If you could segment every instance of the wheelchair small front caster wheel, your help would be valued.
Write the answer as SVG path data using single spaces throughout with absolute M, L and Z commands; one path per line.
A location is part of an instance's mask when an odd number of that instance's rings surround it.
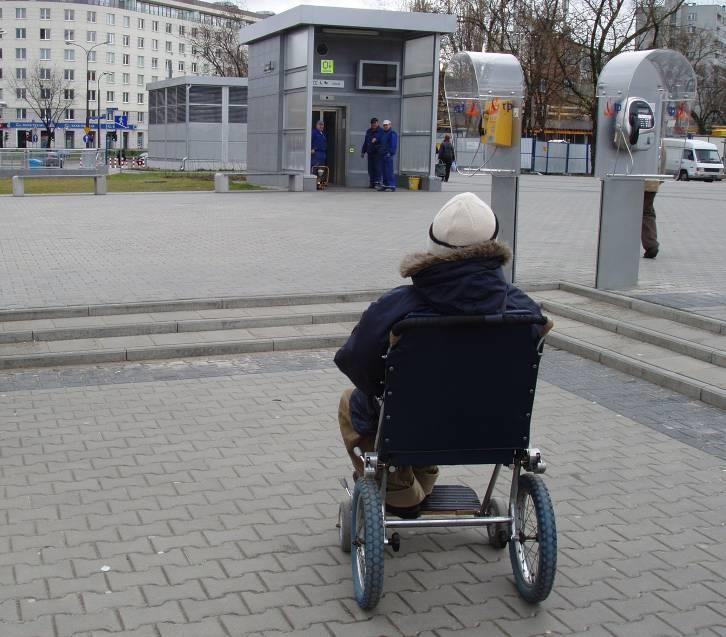
M 352 508 L 351 499 L 349 498 L 340 503 L 339 509 L 337 526 L 339 534 L 339 546 L 344 553 L 351 553 L 351 522 Z
M 400 549 L 400 536 L 398 532 L 394 532 L 388 542 L 394 552 L 398 552 Z
M 492 547 L 499 550 L 504 549 L 507 545 L 509 537 L 509 532 L 506 524 L 491 524 L 486 527 L 489 543 Z M 502 516 L 507 514 L 507 508 L 503 501 L 497 498 L 492 498 L 485 512 L 487 516 Z

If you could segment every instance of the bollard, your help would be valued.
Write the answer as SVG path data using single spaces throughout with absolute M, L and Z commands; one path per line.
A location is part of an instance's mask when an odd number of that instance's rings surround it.
M 229 180 L 228 175 L 221 173 L 216 173 L 214 177 L 215 192 L 220 193 L 224 193 L 229 192 Z
M 23 177 L 19 176 L 12 176 L 12 188 L 13 196 L 17 196 L 19 197 L 24 196 L 24 181 Z
M 95 177 L 94 178 L 94 195 L 107 195 L 107 182 L 106 175 L 100 175 Z

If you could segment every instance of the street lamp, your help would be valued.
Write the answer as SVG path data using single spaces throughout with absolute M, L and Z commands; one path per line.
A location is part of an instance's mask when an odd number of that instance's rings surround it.
M 64 44 L 76 46 L 85 51 L 86 55 L 86 108 L 85 127 L 86 131 L 90 130 L 89 121 L 90 123 L 90 109 L 89 105 L 90 101 L 89 88 L 89 59 L 91 51 L 99 46 L 109 44 L 108 41 L 101 42 L 89 48 L 87 48 L 75 42 L 66 40 Z M 85 147 L 89 147 L 87 141 Z
M 100 113 L 101 115 L 100 81 L 103 76 L 112 74 L 108 72 L 104 72 L 97 76 L 97 102 L 98 106 L 97 121 L 97 149 L 101 148 L 101 124 Z

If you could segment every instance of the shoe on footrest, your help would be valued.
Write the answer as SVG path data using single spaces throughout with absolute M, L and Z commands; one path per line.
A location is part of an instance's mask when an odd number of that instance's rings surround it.
M 475 491 L 470 487 L 463 485 L 435 485 L 430 495 L 425 498 L 421 505 L 422 512 L 427 513 L 461 513 L 472 514 L 479 511 L 481 503 Z
M 386 513 L 403 519 L 415 519 L 421 516 L 421 505 L 419 504 L 409 507 L 397 507 L 386 504 L 385 509 Z

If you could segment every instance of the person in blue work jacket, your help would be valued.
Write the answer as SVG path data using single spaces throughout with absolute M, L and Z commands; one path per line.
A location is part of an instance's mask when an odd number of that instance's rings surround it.
M 392 191 L 396 191 L 396 184 L 394 170 L 394 158 L 396 154 L 398 138 L 397 133 L 393 130 L 390 120 L 384 120 L 383 125 L 383 133 L 381 137 L 379 152 L 381 154 L 382 184 L 377 190 L 384 191 L 388 190 Z
M 312 167 L 326 165 L 327 157 L 327 139 L 324 130 L 324 122 L 320 119 L 312 131 L 311 154 L 311 172 L 314 172 Z
M 379 151 L 380 147 L 380 142 L 384 131 L 379 126 L 379 120 L 374 117 L 370 120 L 370 128 L 366 131 L 364 141 L 361 152 L 361 158 L 367 154 L 369 181 L 370 183 L 369 188 L 377 188 L 381 183 L 381 161 L 382 157 Z

